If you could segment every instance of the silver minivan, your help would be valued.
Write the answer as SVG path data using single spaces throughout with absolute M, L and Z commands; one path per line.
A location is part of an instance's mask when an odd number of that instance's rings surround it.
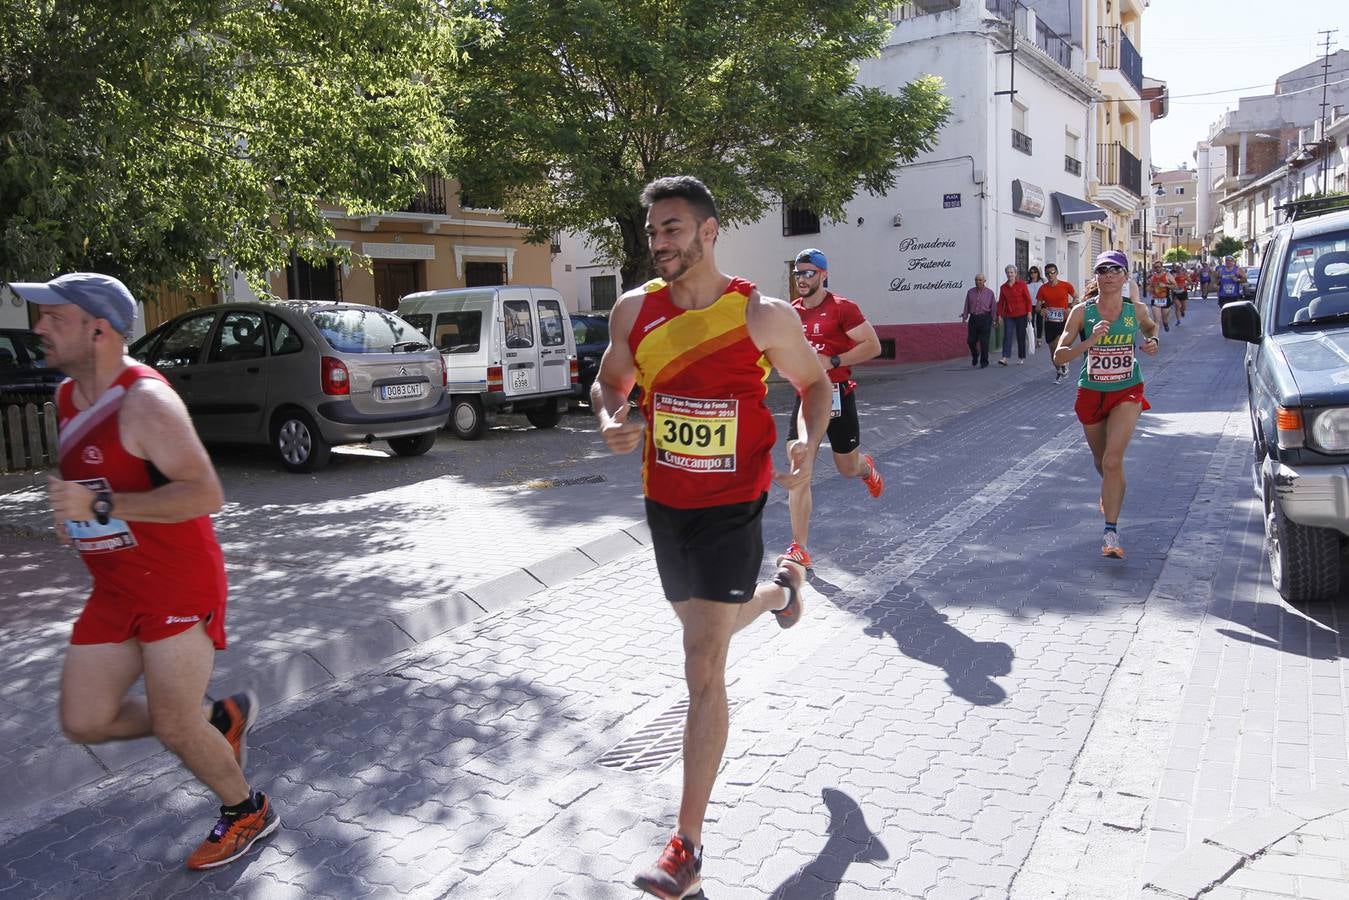
M 417 456 L 430 450 L 449 413 L 443 361 L 416 329 L 392 313 L 365 304 L 293 301 L 227 303 L 185 313 L 163 324 L 130 346 L 132 356 L 162 373 L 184 401 L 203 442 L 270 444 L 284 468 L 297 472 L 314 471 L 327 463 L 332 445 L 385 440 L 398 456 Z
M 426 291 L 405 296 L 399 304 L 399 315 L 417 328 L 443 354 L 448 373 L 446 390 L 451 403 L 449 426 L 461 439 L 476 440 L 486 431 L 490 412 L 522 412 L 536 428 L 554 428 L 576 390 L 579 376 L 576 346 L 571 321 L 562 296 L 551 287 L 507 285 Z

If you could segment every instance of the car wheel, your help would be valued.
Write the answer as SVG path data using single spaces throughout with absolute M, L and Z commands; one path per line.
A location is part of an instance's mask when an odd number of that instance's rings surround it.
M 551 400 L 543 406 L 527 410 L 525 414 L 528 421 L 536 428 L 546 429 L 555 427 L 560 421 L 561 413 L 556 402 Z
M 436 439 L 436 433 L 432 431 L 419 434 L 392 438 L 388 440 L 391 448 L 398 455 L 404 457 L 413 457 L 425 454 L 433 447 Z
M 1339 534 L 1334 530 L 1301 525 L 1290 520 L 1283 512 L 1271 483 L 1266 480 L 1264 493 L 1266 543 L 1273 585 L 1283 599 L 1290 602 L 1331 599 L 1338 594 L 1340 582 L 1341 551 Z
M 330 458 L 331 446 L 322 436 L 309 414 L 299 409 L 286 409 L 276 415 L 272 431 L 272 446 L 284 468 L 292 472 L 303 473 L 315 471 L 325 466 Z
M 464 440 L 478 440 L 486 431 L 486 419 L 481 401 L 474 395 L 453 396 L 448 424 L 455 435 Z

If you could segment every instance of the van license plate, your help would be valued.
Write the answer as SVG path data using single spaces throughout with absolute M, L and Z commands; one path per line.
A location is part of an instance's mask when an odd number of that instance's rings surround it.
M 530 389 L 530 373 L 528 369 L 520 368 L 511 371 L 511 375 L 510 386 L 512 391 L 526 391 Z
M 421 383 L 407 383 L 381 386 L 382 399 L 387 400 L 413 398 L 421 398 L 425 393 L 425 384 Z

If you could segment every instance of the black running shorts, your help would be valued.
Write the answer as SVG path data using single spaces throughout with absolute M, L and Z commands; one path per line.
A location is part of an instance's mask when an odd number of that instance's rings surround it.
M 860 446 L 860 428 L 856 405 L 856 389 L 841 396 L 840 414 L 830 419 L 827 435 L 832 451 L 837 454 L 845 454 L 855 451 Z M 795 399 L 788 430 L 788 440 L 795 440 L 798 436 L 797 422 L 800 409 L 800 396 Z
M 749 601 L 753 596 L 764 552 L 762 514 L 767 498 L 766 492 L 755 501 L 695 509 L 679 509 L 646 499 L 646 510 L 658 571 L 666 598 L 673 603 L 695 598 L 737 604 Z
M 1063 333 L 1066 322 L 1062 321 L 1053 322 L 1046 320 L 1044 324 L 1044 339 L 1049 346 L 1051 353 Z

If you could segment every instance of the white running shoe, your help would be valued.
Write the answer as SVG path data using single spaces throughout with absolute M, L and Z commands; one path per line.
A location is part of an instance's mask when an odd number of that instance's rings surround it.
M 1117 531 L 1105 531 L 1103 537 L 1102 551 L 1102 556 L 1118 559 L 1124 559 L 1124 552 L 1121 546 Z

